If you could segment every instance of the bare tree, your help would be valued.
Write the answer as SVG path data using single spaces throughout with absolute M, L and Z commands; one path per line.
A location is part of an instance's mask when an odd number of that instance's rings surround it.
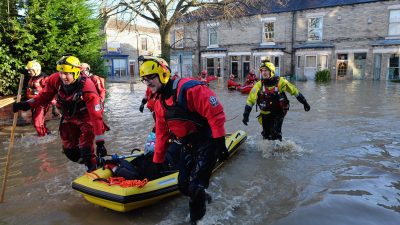
M 170 38 L 169 34 L 172 27 L 177 21 L 196 20 L 202 20 L 223 19 L 227 20 L 238 17 L 254 13 L 254 10 L 260 9 L 260 4 L 265 7 L 267 2 L 273 2 L 266 0 L 227 0 L 223 1 L 213 0 L 132 0 L 128 1 L 122 0 L 101 0 L 101 9 L 100 16 L 105 20 L 112 16 L 117 15 L 130 21 L 128 22 L 134 21 L 139 17 L 140 17 L 156 25 L 159 30 L 161 38 L 161 55 L 165 60 L 169 61 L 170 57 Z M 283 4 L 290 0 L 276 0 L 275 3 Z

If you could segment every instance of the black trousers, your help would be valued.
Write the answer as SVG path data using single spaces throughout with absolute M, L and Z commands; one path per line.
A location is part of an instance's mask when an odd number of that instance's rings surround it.
M 282 141 L 282 126 L 285 115 L 285 113 L 283 112 L 270 112 L 272 113 L 266 115 L 262 114 L 259 115 L 262 117 L 262 129 L 263 127 L 262 135 L 264 139 L 273 140 L 278 140 Z
M 181 153 L 179 168 L 178 185 L 181 192 L 185 195 L 190 197 L 189 205 L 191 221 L 196 221 L 201 219 L 205 215 L 206 209 L 206 196 L 205 189 L 208 188 L 211 175 L 217 159 L 216 154 L 215 145 L 212 141 L 211 135 L 203 135 L 205 136 L 199 135 L 193 135 L 193 140 L 185 140 L 184 146 Z

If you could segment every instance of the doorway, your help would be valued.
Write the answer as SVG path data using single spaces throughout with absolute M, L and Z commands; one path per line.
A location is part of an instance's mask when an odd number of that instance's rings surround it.
M 347 74 L 348 64 L 348 54 L 338 54 L 337 61 L 337 75 L 338 79 L 345 78 Z
M 374 61 L 374 75 L 373 79 L 376 80 L 380 80 L 381 68 L 382 54 L 375 54 Z
M 246 79 L 247 75 L 250 71 L 250 62 L 243 62 L 243 71 L 241 79 L 242 82 Z
M 365 75 L 366 59 L 367 53 L 355 53 L 354 56 L 354 61 L 353 78 L 356 79 L 365 79 Z

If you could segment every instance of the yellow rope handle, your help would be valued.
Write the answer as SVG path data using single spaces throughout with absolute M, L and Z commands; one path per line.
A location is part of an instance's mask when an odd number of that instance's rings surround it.
M 11 151 L 13 147 L 14 143 L 14 139 L 15 129 L 18 117 L 18 113 L 17 111 L 14 115 L 12 129 L 11 128 L 10 142 L 7 154 L 6 163 L 4 171 L 4 175 L 3 180 L 2 190 L 0 198 L 0 203 L 2 203 L 4 199 L 4 196 L 6 188 L 7 179 L 8 173 L 9 163 L 11 156 Z M 20 102 L 23 83 L 24 79 L 24 75 L 22 74 L 20 78 L 20 79 L 17 98 L 16 102 Z

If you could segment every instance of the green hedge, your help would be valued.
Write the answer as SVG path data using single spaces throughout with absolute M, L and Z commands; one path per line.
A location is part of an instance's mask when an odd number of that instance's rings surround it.
M 47 74 L 51 74 L 55 72 L 56 62 L 64 53 L 71 53 L 78 57 L 82 62 L 90 63 L 93 73 L 100 75 L 105 74 L 105 68 L 102 60 L 101 49 L 104 44 L 105 37 L 101 33 L 102 21 L 94 17 L 96 13 L 95 8 L 90 5 L 87 0 L 71 0 L 67 1 L 47 0 L 14 1 L 10 0 L 10 8 L 13 9 L 11 13 L 6 14 L 0 9 L 0 36 L 1 40 L 0 45 L 0 96 L 7 95 L 15 95 L 17 91 L 20 74 L 25 73 L 24 67 L 28 61 L 36 60 L 42 65 L 42 71 Z M 19 15 L 19 11 L 24 13 Z

